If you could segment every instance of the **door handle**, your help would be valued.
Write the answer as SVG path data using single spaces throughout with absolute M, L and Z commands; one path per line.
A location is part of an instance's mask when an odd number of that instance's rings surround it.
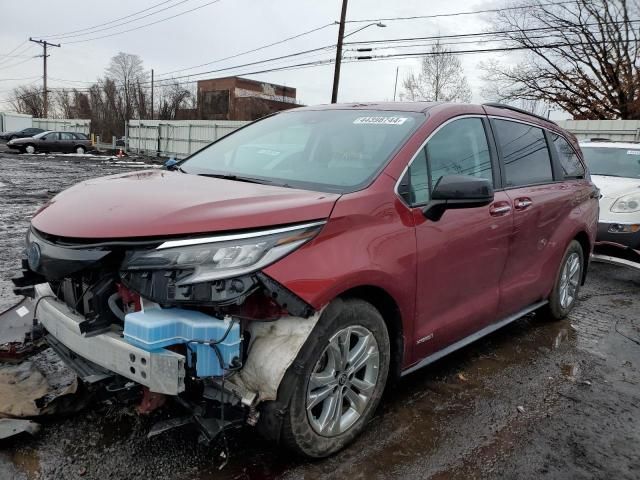
M 531 206 L 533 202 L 530 198 L 526 197 L 522 197 L 520 198 L 516 198 L 514 201 L 514 208 L 519 211 L 524 210 Z
M 497 217 L 507 215 L 511 210 L 511 206 L 506 202 L 496 202 L 490 206 L 489 211 L 491 216 Z

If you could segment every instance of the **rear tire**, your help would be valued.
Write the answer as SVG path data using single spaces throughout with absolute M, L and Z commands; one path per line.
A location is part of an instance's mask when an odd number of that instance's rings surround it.
M 565 318 L 570 312 L 576 304 L 582 281 L 584 266 L 584 253 L 582 247 L 578 241 L 573 240 L 569 245 L 564 255 L 557 274 L 554 286 L 545 309 L 547 316 L 554 320 L 559 320 Z
M 313 342 L 306 342 L 297 358 L 302 364 L 301 374 L 285 376 L 284 382 L 292 383 L 279 389 L 293 392 L 283 419 L 281 441 L 290 449 L 306 457 L 321 458 L 335 453 L 353 441 L 364 429 L 376 410 L 383 393 L 388 375 L 390 359 L 390 342 L 385 323 L 380 313 L 371 304 L 359 299 L 343 300 L 340 311 L 318 330 Z
M 84 147 L 82 146 L 77 146 L 75 149 L 75 153 L 80 154 L 84 154 L 86 151 Z

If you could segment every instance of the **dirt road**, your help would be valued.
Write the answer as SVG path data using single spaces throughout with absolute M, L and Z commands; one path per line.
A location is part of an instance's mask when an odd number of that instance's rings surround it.
M 197 443 L 195 433 L 178 430 L 149 440 L 145 436 L 150 421 L 136 416 L 131 408 L 96 406 L 71 418 L 50 420 L 37 439 L 26 439 L 0 445 L 0 479 L 61 478 L 201 479 L 330 478 L 350 479 L 397 478 L 467 479 L 471 478 L 640 479 L 640 273 L 594 264 L 579 304 L 568 320 L 550 323 L 531 315 L 443 360 L 404 379 L 389 392 L 367 432 L 350 447 L 330 459 L 314 462 L 299 460 L 260 439 L 250 428 L 229 435 L 231 457 L 226 468 L 219 472 L 217 455 Z M 67 186 L 87 178 L 122 171 L 122 166 L 91 160 L 30 159 L 0 155 L 0 309 L 14 302 L 8 279 L 17 271 L 23 236 L 30 216 L 47 197 Z

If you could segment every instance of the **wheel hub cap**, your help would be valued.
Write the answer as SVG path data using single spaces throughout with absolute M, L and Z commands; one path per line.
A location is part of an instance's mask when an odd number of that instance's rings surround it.
M 350 428 L 363 414 L 370 401 L 376 386 L 379 372 L 379 351 L 377 342 L 371 331 L 361 326 L 350 326 L 339 331 L 331 338 L 316 364 L 310 376 L 307 390 L 306 403 L 307 416 L 312 427 L 316 433 L 329 437 L 340 435 Z
M 575 300 L 580 278 L 581 271 L 580 258 L 578 254 L 574 252 L 568 256 L 562 270 L 560 282 L 560 304 L 563 309 L 567 309 Z

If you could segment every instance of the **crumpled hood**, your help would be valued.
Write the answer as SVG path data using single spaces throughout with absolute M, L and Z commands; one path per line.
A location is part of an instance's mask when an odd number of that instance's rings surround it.
M 623 195 L 633 193 L 640 193 L 640 179 L 594 175 L 592 173 L 591 178 L 592 182 L 599 188 L 604 199 L 605 198 L 616 199 Z
M 164 170 L 146 170 L 136 172 L 99 178 L 80 183 L 56 195 L 32 218 L 32 225 L 39 231 L 60 237 L 94 239 L 148 237 L 250 229 L 327 218 L 340 195 L 205 177 Z

